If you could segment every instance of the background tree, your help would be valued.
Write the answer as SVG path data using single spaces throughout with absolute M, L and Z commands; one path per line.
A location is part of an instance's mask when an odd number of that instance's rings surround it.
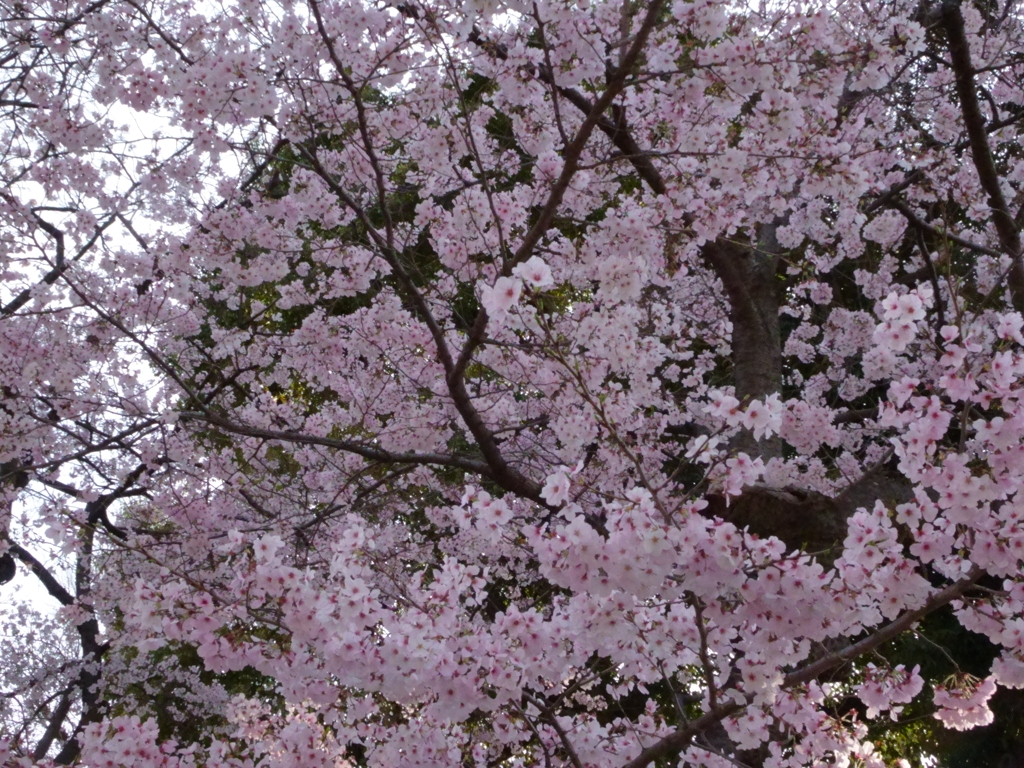
M 1023 267 L 1020 262 L 1021 16 L 1011 5 L 842 3 L 818 7 L 707 3 L 226 3 L 216 8 L 107 0 L 3 5 L 3 300 L 0 341 L 11 364 L 0 369 L 5 569 L 37 580 L 62 606 L 53 636 L 24 668 L 4 668 L 6 757 L 89 765 L 694 765 L 885 765 L 931 752 L 951 766 L 982 744 L 987 762 L 1012 765 L 1020 749 L 1018 688 L 1024 687 L 1020 505 Z

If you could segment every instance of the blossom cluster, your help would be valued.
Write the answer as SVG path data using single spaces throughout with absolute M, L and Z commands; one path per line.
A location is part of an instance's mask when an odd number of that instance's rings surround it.
M 46 616 L 27 602 L 0 609 L 0 764 L 153 768 L 538 766 L 806 766 L 899 766 L 888 732 L 916 738 L 908 721 L 958 731 L 999 723 L 997 688 L 1024 688 L 1024 287 L 1020 217 L 1024 20 L 977 4 L 536 1 L 227 0 L 219 4 L 41 1 L 0 10 L 0 353 L 0 498 L 0 577 L 44 589 L 57 606 Z M 991 658 L 963 660 L 968 632 L 991 641 Z M 950 645 L 927 663 L 914 639 Z

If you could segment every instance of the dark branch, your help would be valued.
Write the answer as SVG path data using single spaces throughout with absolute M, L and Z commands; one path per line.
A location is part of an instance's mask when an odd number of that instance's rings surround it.
M 785 676 L 782 683 L 783 690 L 811 682 L 825 673 L 840 667 L 852 660 L 875 649 L 906 631 L 921 619 L 962 596 L 982 574 L 981 568 L 974 567 L 964 578 L 936 593 L 919 608 L 909 611 L 862 640 L 845 647 Z M 637 757 L 625 764 L 623 768 L 644 768 L 657 760 L 675 756 L 689 745 L 693 738 L 745 707 L 748 701 L 738 702 L 734 701 L 708 713 L 642 751 Z
M 384 463 L 448 466 L 459 468 L 493 479 L 490 467 L 484 462 L 467 457 L 444 454 L 420 453 L 397 453 L 364 443 L 330 438 L 290 431 L 278 431 L 243 425 L 222 417 L 203 412 L 184 412 L 178 415 L 184 421 L 203 421 L 228 433 L 294 444 L 317 445 L 357 455 L 369 460 Z
M 1024 267 L 1021 263 L 1021 244 L 1018 229 L 1001 189 L 1000 179 L 988 141 L 985 121 L 978 100 L 970 49 L 958 0 L 944 0 L 941 19 L 946 34 L 963 120 L 967 132 L 973 161 L 982 188 L 988 196 L 993 220 L 1002 249 L 1012 260 L 1007 280 L 1015 310 L 1024 312 Z

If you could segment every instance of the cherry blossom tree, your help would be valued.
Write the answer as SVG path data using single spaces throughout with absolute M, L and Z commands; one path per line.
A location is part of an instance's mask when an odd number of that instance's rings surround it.
M 55 616 L 21 603 L 6 613 L 0 676 L 0 761 L 16 765 L 212 766 L 906 766 L 928 751 L 947 757 L 986 727 L 992 765 L 1024 684 L 1024 334 L 1024 143 L 1024 15 L 1009 1 L 779 3 L 419 0 L 232 0 L 198 5 L 157 0 L 2 0 L 0 388 L 0 591 L 34 581 L 61 606 Z

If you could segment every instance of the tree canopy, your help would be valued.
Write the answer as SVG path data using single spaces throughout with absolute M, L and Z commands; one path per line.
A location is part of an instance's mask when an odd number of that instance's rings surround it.
M 0 0 L 0 596 L 33 583 L 61 608 L 9 598 L 0 617 L 0 764 L 125 768 L 380 767 L 757 768 L 1024 765 L 1024 89 L 1024 12 L 1010 0 L 739 2 L 700 0 L 219 0 Z

